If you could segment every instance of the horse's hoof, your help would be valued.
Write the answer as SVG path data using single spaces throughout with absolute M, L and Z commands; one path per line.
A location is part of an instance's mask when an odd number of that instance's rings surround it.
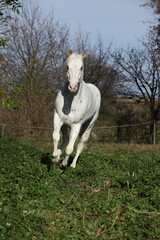
M 71 163 L 70 167 L 75 168 L 76 168 L 76 165 L 72 164 Z
M 61 162 L 59 165 L 59 167 L 61 170 L 65 170 L 67 167 L 68 166 L 64 166 Z
M 52 164 L 56 165 L 57 166 L 61 165 L 60 164 L 60 159 L 59 161 L 55 161 L 54 157 L 52 160 Z

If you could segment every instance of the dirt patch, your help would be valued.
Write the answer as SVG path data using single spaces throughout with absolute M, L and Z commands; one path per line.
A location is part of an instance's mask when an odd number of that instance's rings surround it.
M 160 152 L 160 144 L 158 145 L 140 144 L 126 144 L 114 143 L 110 144 L 106 143 L 88 143 L 87 148 L 86 147 L 85 151 L 93 152 L 106 153 L 116 150 L 120 149 L 128 151 L 137 151 L 146 152 L 151 151 Z
M 117 150 L 136 151 L 147 152 L 151 151 L 160 153 L 160 144 L 155 145 L 147 144 L 137 144 L 111 143 L 99 142 L 95 142 L 89 141 L 85 146 L 83 152 L 96 152 L 102 154 L 102 155 L 109 152 Z M 31 141 L 31 143 L 35 146 L 48 151 L 53 151 L 53 143 L 49 141 Z M 76 149 L 77 145 L 77 143 L 76 142 L 74 149 Z

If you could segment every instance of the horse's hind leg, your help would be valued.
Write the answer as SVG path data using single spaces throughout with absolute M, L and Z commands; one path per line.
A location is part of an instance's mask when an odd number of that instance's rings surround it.
M 80 141 L 77 147 L 77 151 L 72 163 L 70 166 L 74 168 L 76 167 L 76 163 L 78 159 L 79 156 L 83 150 L 85 142 L 87 141 L 90 135 L 92 128 L 92 127 L 88 128 L 87 128 L 81 137 Z

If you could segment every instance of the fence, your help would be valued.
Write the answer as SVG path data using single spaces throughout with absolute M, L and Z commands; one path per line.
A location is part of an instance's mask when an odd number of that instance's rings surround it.
M 153 139 L 153 143 L 159 143 L 160 139 L 159 125 L 158 121 L 154 126 L 154 130 L 153 135 L 150 135 L 150 122 L 146 122 L 144 123 L 136 123 L 123 125 L 111 126 L 98 126 L 94 127 L 91 136 L 92 136 L 92 140 L 97 141 L 104 141 L 108 143 L 119 142 L 119 143 L 123 142 L 130 143 L 147 143 L 152 142 L 149 140 Z M 1 136 L 8 135 L 15 138 L 22 139 L 40 139 L 44 141 L 51 141 L 52 137 L 53 127 L 37 126 L 35 127 L 31 126 L 6 124 L 2 123 L 4 124 L 0 124 L 1 130 Z

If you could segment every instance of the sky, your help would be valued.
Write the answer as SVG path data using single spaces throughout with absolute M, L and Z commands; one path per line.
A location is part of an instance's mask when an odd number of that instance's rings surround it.
M 128 46 L 135 47 L 139 47 L 140 44 L 138 40 L 144 39 L 148 31 L 149 27 L 153 21 L 154 17 L 152 10 L 148 8 L 139 6 L 147 2 L 145 0 L 30 0 L 37 3 L 38 3 L 47 15 L 53 8 L 56 19 L 68 24 L 72 37 L 78 31 L 80 25 L 82 30 L 90 33 L 90 38 L 92 43 L 94 44 L 99 36 L 100 36 L 106 48 L 112 41 L 112 45 L 116 47 L 121 47 L 123 48 Z

